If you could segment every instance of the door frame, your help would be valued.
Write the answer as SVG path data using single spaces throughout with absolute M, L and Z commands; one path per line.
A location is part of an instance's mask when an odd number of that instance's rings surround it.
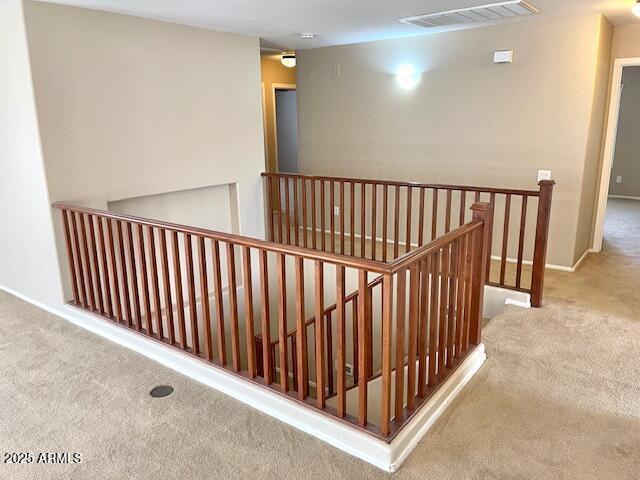
M 611 174 L 615 152 L 615 148 L 620 110 L 622 89 L 621 88 L 623 70 L 625 67 L 640 66 L 640 57 L 632 57 L 630 58 L 619 58 L 614 60 L 613 72 L 610 91 L 609 108 L 605 140 L 600 180 L 600 184 L 594 231 L 594 235 L 592 248 L 594 252 L 601 252 L 604 233 L 604 226 Z
M 273 83 L 272 82 L 271 95 L 273 122 L 273 130 L 274 152 L 274 164 L 276 172 L 279 172 L 278 155 L 277 128 L 276 98 L 276 90 L 282 90 L 293 91 L 297 90 L 297 84 Z

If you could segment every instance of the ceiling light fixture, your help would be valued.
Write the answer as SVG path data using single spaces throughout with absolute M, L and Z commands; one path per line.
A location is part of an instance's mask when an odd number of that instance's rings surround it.
M 632 11 L 636 16 L 640 17 L 640 0 L 638 0 L 636 4 L 636 5 L 633 6 Z
M 296 66 L 296 59 L 295 52 L 290 51 L 288 52 L 282 52 L 282 56 L 281 61 L 282 65 L 283 65 L 288 68 L 292 68 Z
M 315 34 L 313 33 L 301 33 L 301 35 L 300 35 L 302 39 L 311 39 L 315 38 Z

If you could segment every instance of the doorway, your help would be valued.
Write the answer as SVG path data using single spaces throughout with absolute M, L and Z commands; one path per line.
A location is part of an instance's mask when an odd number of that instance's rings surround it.
M 297 113 L 297 93 L 294 85 L 285 85 L 273 84 L 273 102 L 276 164 L 278 172 L 287 173 L 298 173 L 298 136 Z
M 640 137 L 637 133 L 637 126 L 640 122 L 640 58 L 633 59 L 619 59 L 615 60 L 611 92 L 610 109 L 605 142 L 603 166 L 598 204 L 597 208 L 593 250 L 597 252 L 604 250 L 610 253 L 638 256 L 640 252 Z

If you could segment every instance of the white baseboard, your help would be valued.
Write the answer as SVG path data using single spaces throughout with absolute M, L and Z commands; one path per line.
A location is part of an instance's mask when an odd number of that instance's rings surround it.
M 327 443 L 383 470 L 389 472 L 397 470 L 427 432 L 461 390 L 486 360 L 484 345 L 479 345 L 463 362 L 398 434 L 391 443 L 387 443 L 311 408 L 307 407 L 222 369 L 207 364 L 199 359 L 77 308 L 65 305 L 58 308 L 39 302 L 11 289 L 1 286 L 2 290 L 85 329 L 141 354 L 169 368 L 230 396 L 266 414 L 276 418 Z
M 640 201 L 640 197 L 636 196 L 617 195 L 608 195 L 608 198 L 624 199 L 635 200 Z

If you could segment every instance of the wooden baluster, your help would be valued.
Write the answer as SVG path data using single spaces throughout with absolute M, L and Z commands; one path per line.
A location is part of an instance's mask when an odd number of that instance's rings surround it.
M 437 250 L 431 257 L 431 286 L 429 336 L 429 352 L 428 385 L 433 386 L 437 385 L 437 352 L 438 330 L 439 325 L 438 320 L 439 303 L 440 271 L 441 251 Z
M 336 268 L 336 319 L 337 341 L 337 409 L 339 418 L 346 416 L 346 377 L 345 373 L 346 353 L 345 306 L 345 267 L 337 265 Z
M 460 211 L 459 222 L 459 226 L 463 226 L 465 224 L 466 204 L 466 190 L 461 190 L 460 193 Z
M 526 225 L 527 205 L 527 201 L 528 197 L 526 195 L 522 195 L 522 203 L 520 219 L 520 226 L 518 247 L 518 251 L 515 288 L 521 288 L 522 269 L 523 261 L 523 257 L 525 234 Z
M 298 371 L 297 356 L 297 344 L 295 335 L 286 337 L 291 339 L 291 364 L 292 374 L 293 390 L 297 392 L 302 390 L 298 388 L 298 375 L 299 369 Z
M 418 246 L 422 246 L 424 242 L 424 218 L 425 196 L 425 188 L 421 187 L 420 189 L 419 206 L 419 220 L 418 231 L 419 231 Z
M 184 305 L 182 281 L 180 253 L 179 246 L 178 231 L 172 231 L 173 247 L 173 252 L 174 282 L 176 298 L 179 340 L 178 341 L 180 348 L 184 350 L 186 347 L 186 340 L 184 310 Z
M 492 248 L 493 228 L 493 212 L 491 217 L 487 219 L 489 236 L 488 235 L 488 240 L 489 244 L 488 249 L 489 254 L 486 258 L 486 265 L 487 279 L 490 277 L 491 265 Z M 495 193 L 490 193 L 490 202 L 491 211 L 494 212 L 495 210 Z
M 273 188 L 272 184 L 273 178 L 270 174 L 266 179 L 267 197 L 268 210 L 267 210 L 269 218 L 268 224 L 269 226 L 269 240 L 274 243 L 275 239 L 275 222 L 273 200 Z
M 358 335 L 358 324 L 357 320 L 358 316 L 358 297 L 356 291 L 356 295 L 352 299 L 352 343 L 352 355 L 353 375 L 354 383 L 357 384 L 358 382 L 358 350 L 359 346 Z
M 116 247 L 113 238 L 113 226 L 110 218 L 106 218 L 107 226 L 107 238 L 109 245 L 109 257 L 111 265 L 110 274 L 111 272 L 111 282 L 113 286 L 113 293 L 114 307 L 112 310 L 115 320 L 119 322 L 123 320 L 122 315 L 122 309 L 120 303 L 120 291 L 118 277 L 118 265 L 116 261 Z
M 307 211 L 307 191 L 306 187 L 307 181 L 305 178 L 301 179 L 302 201 L 302 212 L 303 240 L 303 247 L 308 248 L 308 234 Z
M 235 255 L 235 245 L 232 243 L 227 243 L 227 265 L 228 285 L 229 305 L 231 335 L 232 347 L 232 366 L 234 371 L 239 372 L 241 368 L 240 357 L 239 338 L 238 319 L 237 296 L 236 274 Z
M 386 263 L 387 259 L 388 249 L 388 191 L 388 185 L 384 183 L 383 188 L 382 223 L 382 248 L 382 261 Z
M 438 209 L 438 202 L 439 190 L 436 188 L 433 189 L 432 208 L 432 223 L 431 238 L 432 242 L 437 236 L 437 231 Z
M 93 262 L 93 273 L 94 277 L 93 280 L 95 288 L 96 308 L 100 315 L 105 315 L 105 308 L 103 302 L 102 288 L 101 283 L 100 266 L 98 257 L 95 233 L 94 217 L 88 214 L 87 218 L 88 222 L 90 248 L 91 250 L 91 255 Z
M 201 296 L 202 310 L 202 317 L 204 332 L 204 351 L 206 360 L 211 362 L 213 359 L 213 351 L 211 325 L 211 319 L 209 299 L 209 293 L 207 269 L 206 256 L 206 250 L 205 237 L 198 235 L 198 254 Z M 252 330 L 251 331 L 251 339 L 253 337 Z M 251 352 L 250 347 L 247 352 Z M 253 341 L 250 345 L 253 346 Z
M 455 306 L 456 304 L 458 264 L 458 243 L 456 239 L 450 246 L 451 251 L 450 256 L 450 262 L 448 284 L 448 294 L 447 335 L 445 363 L 445 366 L 450 368 L 452 367 L 455 333 Z
M 261 307 L 261 325 L 262 347 L 262 359 L 264 371 L 263 377 L 266 385 L 270 385 L 273 381 L 272 357 L 271 352 L 270 319 L 269 294 L 268 277 L 268 266 L 267 251 L 259 249 L 260 275 Z
M 449 290 L 448 292 L 449 280 L 450 244 L 440 249 L 441 255 L 440 292 L 439 313 L 439 320 L 438 324 L 439 328 L 438 341 L 438 376 L 442 379 L 444 375 L 445 357 L 446 353 L 445 351 L 447 339 L 447 313 Z
M 394 259 L 398 257 L 399 253 L 399 232 L 400 200 L 400 186 L 395 186 L 395 196 L 394 219 L 394 249 L 393 251 Z
M 366 228 L 365 224 L 366 212 L 366 185 L 363 181 L 360 185 L 361 185 L 361 199 L 360 218 L 361 222 L 360 233 L 361 237 L 360 240 L 361 246 L 360 257 L 364 259 L 365 258 L 366 236 Z
M 189 301 L 189 313 L 191 336 L 191 348 L 194 354 L 198 355 L 200 352 L 199 345 L 198 330 L 197 307 L 195 289 L 195 279 L 193 261 L 192 239 L 190 234 L 185 234 L 184 239 L 185 259 Z
M 303 258 L 295 257 L 296 297 L 296 336 L 294 337 L 296 341 L 296 349 L 292 350 L 292 355 L 297 358 L 297 367 L 298 398 L 303 401 L 308 395 L 309 384 L 308 379 L 308 357 L 305 309 L 304 270 Z
M 137 270 L 135 254 L 135 250 L 133 236 L 133 231 L 131 222 L 127 222 L 127 239 L 131 279 L 131 287 L 133 295 L 134 312 L 136 317 L 136 321 L 135 328 L 139 333 L 142 329 L 142 316 L 140 306 L 139 289 L 137 277 Z
M 284 177 L 285 197 L 285 216 L 286 238 L 286 244 L 291 246 L 291 213 L 290 196 L 289 177 Z
M 125 249 L 122 225 L 122 221 L 116 221 L 116 226 L 119 248 L 119 255 L 121 271 L 122 285 L 122 295 L 126 317 L 126 320 L 129 327 L 133 327 L 132 311 L 131 313 L 130 295 L 128 283 L 128 274 L 126 264 Z
M 80 223 L 80 232 L 82 247 L 82 251 L 86 269 L 86 281 L 90 310 L 94 311 L 97 309 L 96 304 L 95 293 L 93 284 L 91 263 L 85 226 L 84 215 L 85 214 L 79 213 Z
M 350 185 L 350 244 L 351 256 L 355 256 L 355 195 L 355 182 L 351 182 Z
M 467 242 L 468 234 L 458 239 L 458 251 L 457 274 L 457 297 L 456 316 L 455 339 L 455 358 L 459 359 L 463 356 L 461 355 L 464 312 L 466 289 L 465 291 L 466 277 L 467 251 Z
M 415 389 L 417 355 L 418 333 L 418 321 L 420 297 L 421 288 L 420 283 L 420 272 L 419 270 L 420 264 L 416 262 L 411 265 L 409 271 L 410 278 L 409 282 L 409 321 L 407 342 L 408 344 L 408 351 L 407 410 L 410 414 L 415 407 L 416 387 Z
M 475 193 L 474 202 L 477 203 L 480 201 L 480 193 L 479 191 L 475 191 Z
M 293 205 L 294 226 L 295 230 L 294 233 L 294 237 L 295 245 L 299 247 L 299 209 L 298 186 L 298 178 L 292 178 L 293 188 L 293 199 L 294 207 Z
M 68 218 L 66 210 L 61 210 L 62 217 L 64 225 L 64 230 L 67 249 L 68 266 L 71 279 L 71 283 L 74 301 L 75 305 L 80 305 L 80 299 L 78 291 L 78 284 L 76 274 L 74 258 L 74 253 L 72 248 L 71 237 Z
M 279 343 L 280 377 L 280 385 L 281 391 L 286 393 L 288 390 L 288 377 L 287 354 L 287 303 L 286 280 L 285 255 L 280 252 L 277 256 L 278 305 L 279 327 Z
M 326 362 L 324 343 L 325 332 L 324 323 L 324 277 L 323 262 L 316 260 L 315 263 L 315 347 L 316 369 L 316 404 L 318 409 L 325 409 L 325 390 L 326 388 L 324 379 L 325 373 L 325 360 Z
M 283 235 L 283 222 L 284 222 L 282 210 L 282 204 L 281 181 L 280 177 L 276 177 L 277 203 L 277 208 L 278 230 L 278 241 L 281 243 L 286 243 Z
M 396 329 L 396 340 L 395 363 L 396 374 L 395 379 L 395 421 L 402 422 L 404 415 L 403 409 L 404 405 L 404 351 L 405 325 L 406 317 L 405 313 L 406 301 L 406 279 L 407 269 L 398 272 L 397 277 L 397 286 Z M 407 393 L 410 397 L 411 393 L 408 389 Z
M 151 310 L 149 294 L 149 287 L 147 267 L 143 229 L 143 224 L 137 224 L 138 236 L 138 246 L 140 254 L 140 264 L 142 285 L 143 303 L 145 309 L 145 313 L 147 321 L 147 333 L 149 336 L 153 336 L 153 332 L 151 314 Z
M 465 300 L 464 315 L 462 337 L 462 351 L 467 353 L 469 345 L 469 328 L 471 316 L 471 307 L 473 286 L 472 282 L 474 266 L 473 258 L 474 238 L 474 231 L 466 236 L 467 249 L 465 267 L 466 272 L 465 293 Z
M 69 215 L 71 216 L 71 220 L 73 239 L 75 249 L 78 272 L 77 278 L 79 285 L 79 291 L 81 294 L 80 306 L 84 308 L 88 306 L 87 296 L 84 277 L 82 258 L 79 241 L 79 235 L 76 216 L 76 212 L 69 211 Z
M 407 210 L 406 214 L 407 220 L 406 226 L 405 247 L 405 252 L 409 252 L 411 248 L 411 235 L 412 213 L 412 187 L 408 186 L 407 189 Z
M 151 286 L 153 294 L 154 306 L 156 312 L 157 328 L 157 338 L 162 339 L 164 334 L 163 332 L 162 315 L 161 301 L 159 287 L 159 280 L 157 264 L 156 244 L 155 239 L 154 228 L 149 226 L 148 229 L 148 246 L 150 259 L 151 273 Z
M 541 307 L 543 289 L 549 226 L 552 195 L 555 182 L 552 180 L 544 180 L 539 182 L 540 192 L 537 215 L 535 239 L 533 264 L 532 269 L 531 300 L 532 307 Z
M 392 322 L 393 278 L 391 274 L 383 274 L 382 293 L 382 364 L 381 395 L 381 432 L 383 436 L 389 435 L 390 431 L 391 403 L 391 396 L 392 356 Z M 403 373 L 399 376 L 403 377 Z
M 245 328 L 246 332 L 247 364 L 248 372 L 250 378 L 255 378 L 256 374 L 256 355 L 254 337 L 255 336 L 254 329 L 253 288 L 251 266 L 251 251 L 249 247 L 243 246 L 243 285 L 245 301 Z M 306 224 L 306 219 L 304 223 Z M 305 243 L 306 246 L 306 238 Z
M 506 194 L 505 202 L 504 223 L 503 227 L 502 248 L 501 255 L 500 278 L 500 284 L 505 285 L 506 264 L 507 256 L 508 239 L 509 229 L 509 221 L 511 205 L 511 194 Z
M 326 252 L 326 240 L 325 223 L 326 219 L 325 206 L 325 181 L 320 179 L 320 230 L 321 250 Z
M 445 233 L 449 232 L 451 228 L 451 213 L 452 197 L 452 193 L 451 189 L 447 189 L 446 194 L 446 206 L 445 229 Z
M 372 186 L 371 209 L 372 213 L 371 224 L 371 258 L 375 260 L 376 258 L 376 237 L 377 217 L 376 213 L 377 209 L 377 184 L 373 183 Z
M 326 323 L 326 329 L 325 327 L 327 337 L 326 341 L 327 349 L 327 384 L 329 391 L 330 396 L 334 394 L 334 367 L 333 344 L 332 314 L 330 313 L 333 311 L 329 311 L 326 315 L 325 319 Z
M 334 188 L 335 183 L 332 179 L 329 183 L 330 189 L 330 208 L 329 212 L 330 226 L 330 231 L 331 235 L 330 240 L 330 251 L 335 254 L 335 186 Z
M 163 288 L 167 321 L 167 338 L 170 345 L 174 345 L 175 341 L 175 330 L 173 320 L 173 303 L 171 295 L 171 289 L 169 269 L 167 243 L 166 236 L 167 234 L 165 230 L 159 230 L 160 242 L 161 263 L 163 276 Z M 161 314 L 159 316 L 160 322 L 162 322 Z
M 212 261 L 213 271 L 214 291 L 217 322 L 217 336 L 218 358 L 223 367 L 227 362 L 226 351 L 225 328 L 222 287 L 221 270 L 220 249 L 218 240 L 212 239 Z
M 427 340 L 429 333 L 429 303 L 430 299 L 429 294 L 429 286 L 430 282 L 432 257 L 430 255 L 420 262 L 420 297 L 418 343 L 418 396 L 423 399 L 426 394 L 427 370 L 428 370 L 427 359 L 428 355 L 427 344 Z
M 315 251 L 317 245 L 316 244 L 317 240 L 316 223 L 317 212 L 316 211 L 316 190 L 315 186 L 316 184 L 316 180 L 312 178 L 311 183 L 311 198 L 312 220 L 312 247 Z
M 366 341 L 367 325 L 366 299 L 368 287 L 367 284 L 367 272 L 361 269 L 358 273 L 358 281 L 359 285 L 358 294 L 359 297 L 358 328 L 359 348 L 358 365 L 359 376 L 358 381 L 358 423 L 361 427 L 365 427 L 367 423 L 368 379 L 367 371 L 368 371 L 367 359 L 369 346 Z
M 339 196 L 340 206 L 340 218 L 339 216 L 340 224 L 340 253 L 344 255 L 345 253 L 345 218 L 344 214 L 345 204 L 345 189 L 344 182 L 340 180 L 340 192 Z

